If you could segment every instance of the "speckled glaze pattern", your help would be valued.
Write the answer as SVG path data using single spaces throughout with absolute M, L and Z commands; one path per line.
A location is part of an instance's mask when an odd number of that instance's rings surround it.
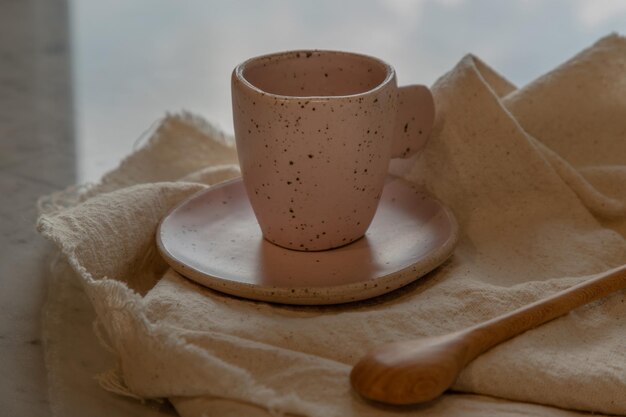
M 241 179 L 232 180 L 210 188 L 183 202 L 165 217 L 158 228 L 157 241 L 160 252 L 173 269 L 196 282 L 219 291 L 251 299 L 290 304 L 334 304 L 366 299 L 392 291 L 417 279 L 437 267 L 451 255 L 458 239 L 458 227 L 452 213 L 439 202 L 415 186 L 398 178 L 388 177 L 372 225 L 363 238 L 351 244 L 333 250 L 313 252 L 292 251 L 269 243 L 260 232 Z
M 350 53 L 327 51 L 295 51 L 254 58 L 236 67 L 232 75 L 232 96 L 235 133 L 240 165 L 248 195 L 264 237 L 271 242 L 289 249 L 315 251 L 343 246 L 362 237 L 368 228 L 376 211 L 392 155 L 409 156 L 425 143 L 434 119 L 434 107 L 429 89 L 422 87 L 398 90 L 394 68 L 377 59 Z M 400 111 L 399 102 L 408 104 Z

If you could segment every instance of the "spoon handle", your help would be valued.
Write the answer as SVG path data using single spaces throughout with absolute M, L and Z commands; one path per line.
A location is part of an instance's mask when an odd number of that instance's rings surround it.
M 604 297 L 626 287 L 626 265 L 622 265 L 598 276 L 542 299 L 474 326 L 466 330 L 466 335 L 470 340 L 466 364 L 490 348 L 524 332 L 561 316 L 578 307 Z

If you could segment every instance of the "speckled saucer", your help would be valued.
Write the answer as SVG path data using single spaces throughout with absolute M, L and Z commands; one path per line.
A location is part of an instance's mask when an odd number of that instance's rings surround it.
M 190 198 L 175 208 L 162 220 L 157 233 L 157 241 L 160 252 L 172 268 L 193 281 L 216 290 L 241 297 L 278 303 L 308 305 L 343 303 L 371 298 L 399 288 L 426 274 L 444 262 L 452 253 L 458 237 L 457 224 L 450 210 L 428 195 L 403 180 L 389 177 L 387 181 L 374 219 L 365 236 L 350 244 L 336 249 L 316 252 L 300 252 L 279 247 L 264 239 L 251 207 L 241 179 L 232 180 L 212 187 Z

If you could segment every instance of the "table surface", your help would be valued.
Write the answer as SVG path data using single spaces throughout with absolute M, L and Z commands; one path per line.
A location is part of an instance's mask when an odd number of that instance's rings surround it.
M 378 56 L 395 65 L 401 83 L 432 83 L 469 51 L 475 53 L 518 85 L 526 83 L 612 31 L 626 28 L 626 1 L 549 1 L 519 0 L 510 2 L 449 0 L 371 0 L 296 2 L 284 0 L 219 2 L 152 0 L 117 1 L 75 0 L 0 0 L 0 191 L 4 197 L 0 209 L 0 376 L 0 410 L 11 416 L 50 415 L 41 333 L 41 310 L 45 300 L 47 272 L 54 250 L 34 230 L 37 198 L 71 184 L 94 181 L 111 168 L 141 140 L 141 133 L 166 112 L 188 110 L 202 115 L 226 131 L 231 132 L 229 76 L 233 66 L 248 57 L 278 50 L 310 48 L 350 50 Z

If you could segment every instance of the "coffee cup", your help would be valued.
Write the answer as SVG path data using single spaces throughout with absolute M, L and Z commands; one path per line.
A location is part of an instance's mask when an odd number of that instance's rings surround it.
M 284 248 L 306 251 L 328 250 L 351 243 L 364 235 L 375 214 L 387 175 L 390 159 L 413 155 L 424 146 L 432 128 L 435 110 L 432 95 L 427 87 L 418 85 L 398 87 L 394 69 L 382 60 L 364 55 L 339 51 L 303 50 L 265 55 L 247 60 L 234 69 L 231 79 L 233 113 L 236 145 L 244 183 L 250 202 L 265 239 Z

